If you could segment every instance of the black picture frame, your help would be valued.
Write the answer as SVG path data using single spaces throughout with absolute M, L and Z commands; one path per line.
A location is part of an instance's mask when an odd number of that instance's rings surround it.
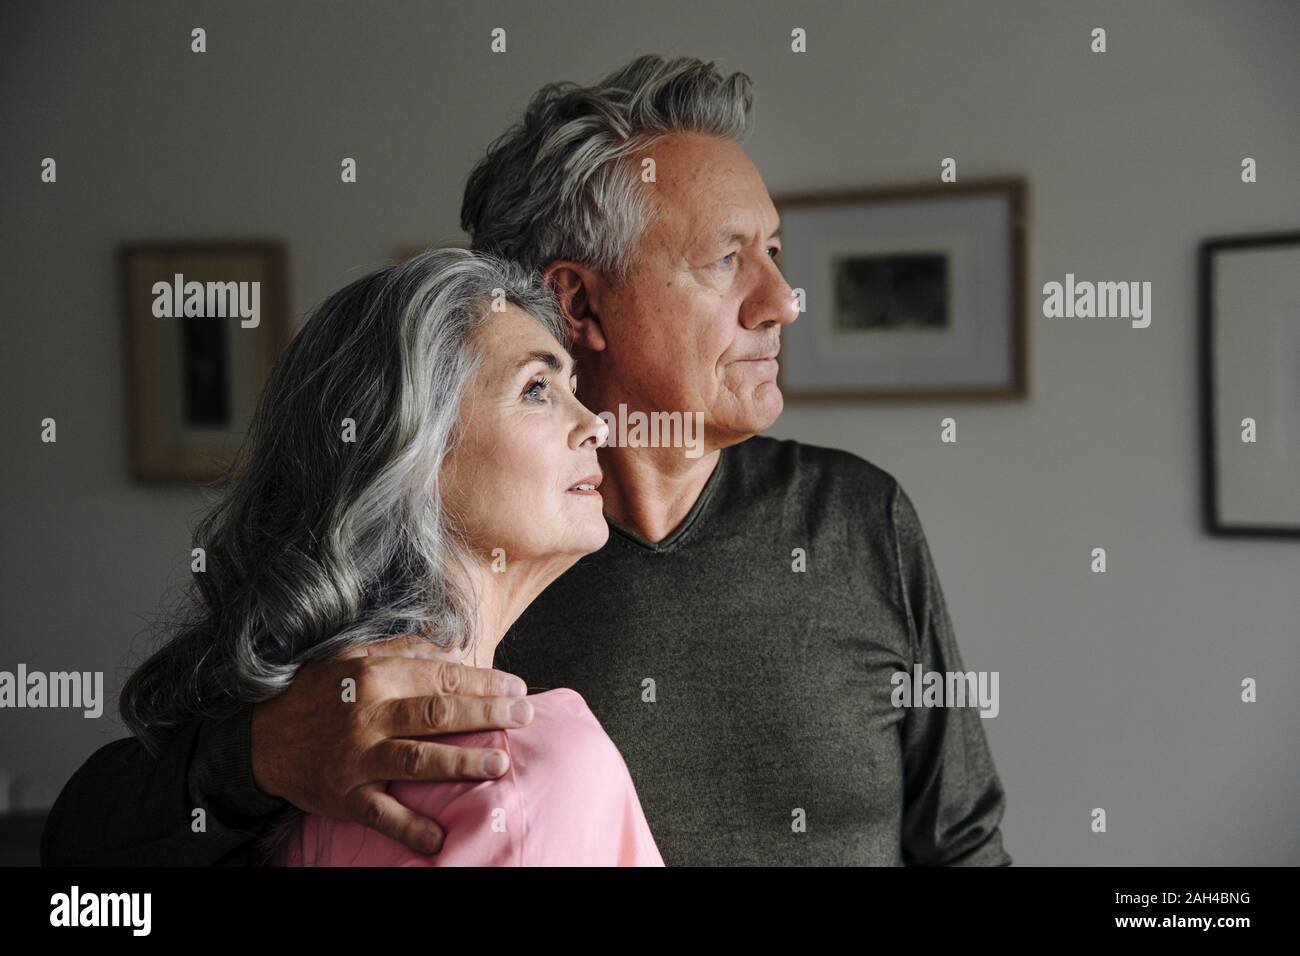
M 1216 424 L 1217 375 L 1215 349 L 1215 265 L 1217 255 L 1227 251 L 1257 250 L 1292 245 L 1300 246 L 1300 231 L 1279 232 L 1213 237 L 1202 241 L 1198 248 L 1199 377 L 1202 460 L 1202 511 L 1204 528 L 1210 535 L 1228 537 L 1300 538 L 1300 524 L 1235 523 L 1226 520 L 1221 511 L 1217 429 Z M 1295 280 L 1300 289 L 1300 271 Z M 1300 314 L 1296 314 L 1296 322 L 1300 326 Z

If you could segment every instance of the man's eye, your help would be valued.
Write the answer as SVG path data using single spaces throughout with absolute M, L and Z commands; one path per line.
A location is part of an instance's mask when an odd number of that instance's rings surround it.
M 718 260 L 717 264 L 722 265 L 725 267 L 729 267 L 738 253 L 734 252 Z
M 781 252 L 781 247 L 769 247 L 769 254 L 772 259 L 775 260 L 779 259 Z
M 547 379 L 542 378 L 532 381 L 524 392 L 524 396 L 527 400 L 538 402 L 543 401 L 542 395 L 549 383 Z

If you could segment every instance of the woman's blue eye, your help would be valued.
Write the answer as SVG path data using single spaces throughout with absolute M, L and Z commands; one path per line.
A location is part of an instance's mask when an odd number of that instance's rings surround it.
M 539 402 L 543 400 L 539 394 L 535 394 L 539 389 L 544 391 L 549 383 L 547 379 L 541 378 L 529 384 L 524 393 L 525 397 L 529 400 Z
M 733 252 L 719 260 L 719 263 L 731 264 L 727 261 L 733 259 L 738 253 Z

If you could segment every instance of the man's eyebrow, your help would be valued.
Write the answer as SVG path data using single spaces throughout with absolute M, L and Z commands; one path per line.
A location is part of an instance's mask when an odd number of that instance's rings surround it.
M 724 226 L 715 234 L 715 241 L 720 245 L 729 244 L 735 242 L 743 243 L 748 240 L 750 234 L 741 232 L 734 227 Z M 781 238 L 781 225 L 778 225 L 774 231 L 769 235 L 768 240 Z
M 553 373 L 558 374 L 563 370 L 564 364 L 559 357 L 552 352 L 541 350 L 535 350 L 526 354 L 516 365 L 516 370 L 521 369 L 534 362 L 541 362 Z

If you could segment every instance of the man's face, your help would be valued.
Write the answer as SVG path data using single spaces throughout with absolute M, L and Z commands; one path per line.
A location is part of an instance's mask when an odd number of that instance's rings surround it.
M 776 381 L 780 328 L 796 318 L 793 295 L 773 258 L 780 250 L 778 215 L 756 168 L 738 145 L 715 137 L 683 132 L 664 138 L 636 157 L 637 169 L 645 157 L 655 160 L 656 182 L 643 184 L 653 192 L 661 214 L 646 230 L 626 281 L 593 289 L 593 309 L 600 318 L 606 346 L 593 361 L 595 411 L 617 412 L 617 402 L 645 411 L 704 412 L 705 436 L 709 448 L 735 444 L 772 425 L 784 405 Z

